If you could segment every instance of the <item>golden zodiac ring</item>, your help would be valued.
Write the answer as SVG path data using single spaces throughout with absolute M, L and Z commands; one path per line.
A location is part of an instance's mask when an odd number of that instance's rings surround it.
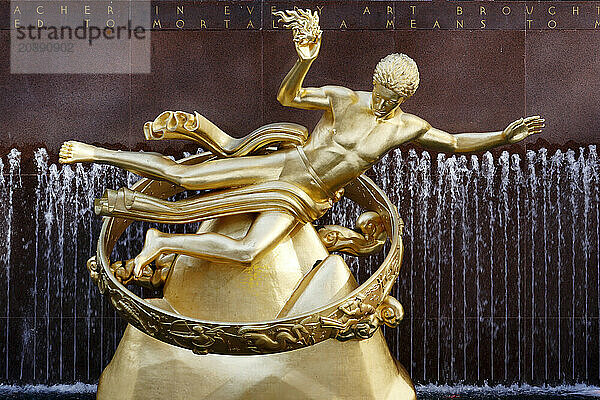
M 149 303 L 131 292 L 117 278 L 111 268 L 109 256 L 118 239 L 133 220 L 110 217 L 104 219 L 97 248 L 97 255 L 88 261 L 88 268 L 92 279 L 98 286 L 101 293 L 107 295 L 118 313 L 130 324 L 154 338 L 173 345 L 188 349 L 198 354 L 215 354 L 242 355 L 276 353 L 303 348 L 330 338 L 345 340 L 370 338 L 382 323 L 395 328 L 403 316 L 402 306 L 389 293 L 399 273 L 403 252 L 401 237 L 403 225 L 396 208 L 382 191 L 372 180 L 363 175 L 344 187 L 346 196 L 376 216 L 391 241 L 390 249 L 382 264 L 368 280 L 343 299 L 302 314 L 274 320 L 246 323 L 217 322 L 195 319 L 164 310 Z M 183 191 L 181 187 L 162 181 L 141 179 L 131 189 L 165 199 Z M 344 250 L 344 244 L 336 243 L 336 231 L 334 226 L 324 234 L 319 232 L 329 250 Z M 206 152 L 178 161 L 187 164 L 199 162 L 207 157 Z M 350 316 L 347 309 L 355 310 Z M 361 251 L 349 251 L 356 254 Z

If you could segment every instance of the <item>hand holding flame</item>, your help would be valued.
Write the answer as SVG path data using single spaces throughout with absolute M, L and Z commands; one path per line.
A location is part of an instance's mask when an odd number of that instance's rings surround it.
M 320 48 L 322 32 L 319 26 L 319 17 L 316 11 L 298 9 L 296 10 L 277 11 L 272 14 L 280 17 L 279 22 L 285 23 L 284 27 L 292 30 L 296 49 L 299 56 L 302 60 L 312 60 L 316 58 Z

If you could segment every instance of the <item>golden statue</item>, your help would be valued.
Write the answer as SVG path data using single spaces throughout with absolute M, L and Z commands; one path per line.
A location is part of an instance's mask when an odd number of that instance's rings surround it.
M 208 152 L 177 161 L 156 153 L 114 151 L 74 141 L 65 142 L 60 151 L 60 163 L 92 162 L 108 164 L 140 174 L 144 178 L 130 189 L 108 190 L 95 204 L 97 214 L 106 216 L 96 256 L 87 263 L 93 279 L 130 324 L 112 361 L 100 379 L 98 398 L 292 398 L 415 398 L 414 389 L 406 371 L 392 358 L 378 327 L 383 324 L 396 327 L 403 315 L 402 306 L 388 294 L 399 272 L 402 253 L 400 237 L 402 224 L 392 203 L 363 173 L 390 151 L 407 142 L 417 142 L 425 148 L 445 152 L 480 151 L 521 140 L 542 130 L 544 120 L 537 116 L 518 119 L 499 132 L 450 134 L 399 108 L 418 88 L 419 75 L 415 61 L 403 54 L 391 54 L 381 60 L 375 68 L 372 93 L 335 86 L 304 88 L 302 83 L 321 46 L 321 33 L 316 12 L 300 10 L 275 13 L 292 29 L 298 59 L 281 84 L 277 97 L 282 105 L 324 112 L 310 136 L 304 127 L 287 122 L 263 126 L 241 139 L 234 139 L 198 113 L 166 111 L 143 127 L 147 140 L 180 139 L 198 141 Z M 173 223 L 204 222 L 196 234 L 168 234 L 149 228 L 142 251 L 133 260 L 110 262 L 108 256 L 120 234 L 132 220 Z M 380 250 L 389 237 L 392 247 L 380 269 L 359 288 L 342 258 L 328 253 L 335 250 L 362 256 Z M 325 226 L 317 233 L 311 224 L 344 195 L 368 209 L 357 221 L 357 231 L 338 226 Z M 141 300 L 123 287 L 130 282 L 163 289 L 164 298 Z M 185 200 L 169 201 L 168 197 L 184 190 L 204 191 Z

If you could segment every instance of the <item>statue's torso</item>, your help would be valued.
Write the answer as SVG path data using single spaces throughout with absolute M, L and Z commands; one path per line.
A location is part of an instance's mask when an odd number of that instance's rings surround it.
M 389 119 L 377 119 L 370 109 L 370 92 L 356 92 L 355 98 L 344 101 L 333 101 L 331 110 L 326 111 L 314 129 L 304 149 L 314 169 L 326 185 L 333 190 L 339 189 L 365 171 L 382 158 L 387 152 L 401 144 L 415 139 L 419 128 L 411 126 L 401 118 L 402 111 L 398 110 L 395 116 Z

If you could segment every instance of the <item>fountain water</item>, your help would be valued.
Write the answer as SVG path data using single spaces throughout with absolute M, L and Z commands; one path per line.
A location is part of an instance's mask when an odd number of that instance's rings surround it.
M 599 163 L 595 145 L 575 151 L 549 153 L 544 149 L 526 152 L 525 157 L 504 152 L 496 159 L 488 152 L 481 157 L 433 156 L 426 152 L 389 153 L 375 168 L 373 175 L 399 209 L 405 223 L 404 243 L 406 251 L 400 279 L 393 292 L 405 307 L 406 319 L 397 330 L 385 331 L 391 347 L 417 383 L 455 384 L 511 383 L 554 384 L 582 382 L 600 384 L 600 306 Z M 0 161 L 0 245 L 2 334 L 0 375 L 4 382 L 37 383 L 94 382 L 118 345 L 124 324 L 93 286 L 85 268 L 85 260 L 94 253 L 101 220 L 93 214 L 93 201 L 104 189 L 133 184 L 137 176 L 113 168 L 100 165 L 61 167 L 49 163 L 48 153 L 42 148 L 34 154 L 35 174 L 21 177 L 19 152 L 14 150 Z M 134 223 L 114 250 L 113 259 L 131 258 L 140 248 L 147 224 Z M 335 206 L 333 222 L 352 227 L 360 210 L 344 199 Z M 380 255 L 364 260 L 350 259 L 349 264 L 360 281 L 371 275 Z M 14 267 L 23 254 L 29 255 L 27 272 Z M 182 227 L 160 226 L 167 231 L 194 231 L 196 226 Z M 138 294 L 151 295 L 149 291 L 138 290 Z

